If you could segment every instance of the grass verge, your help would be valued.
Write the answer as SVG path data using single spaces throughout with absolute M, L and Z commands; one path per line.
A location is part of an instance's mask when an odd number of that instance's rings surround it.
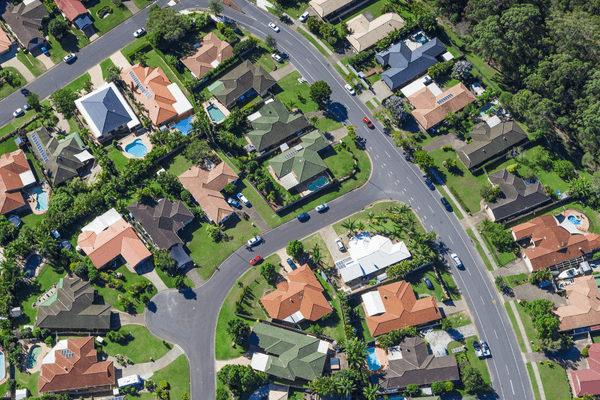
M 114 342 L 104 337 L 105 344 L 102 349 L 109 355 L 114 356 L 120 354 L 131 359 L 136 364 L 148 362 L 152 360 L 156 361 L 165 355 L 169 350 L 162 342 L 151 334 L 146 327 L 141 325 L 130 324 L 124 325 L 121 329 L 131 333 L 134 338 L 118 343 Z
M 471 228 L 466 229 L 466 231 L 469 236 L 472 240 L 475 245 L 478 252 L 484 263 L 486 267 L 489 271 L 493 271 L 493 267 L 483 249 L 483 248 L 475 236 Z
M 508 302 L 506 303 L 505 304 L 505 308 L 512 325 L 513 329 L 515 332 L 521 351 L 521 352 L 525 353 L 527 352 L 526 348 L 525 343 L 521 334 L 521 332 L 518 326 L 517 321 L 512 308 Z
M 329 54 L 307 31 L 302 28 L 298 27 L 297 31 L 309 41 L 325 58 L 329 57 Z

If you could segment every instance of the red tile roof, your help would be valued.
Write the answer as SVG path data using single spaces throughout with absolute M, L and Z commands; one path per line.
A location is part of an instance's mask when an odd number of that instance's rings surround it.
M 211 32 L 202 38 L 202 45 L 192 54 L 182 59 L 183 64 L 199 79 L 215 67 L 211 64 L 216 61 L 220 63 L 233 55 L 233 48 L 228 42 L 220 40 L 215 33 Z
M 575 394 L 580 397 L 587 393 L 593 395 L 600 395 L 600 344 L 592 344 L 589 348 L 589 356 L 587 360 L 589 365 L 589 369 L 571 371 L 571 375 L 574 387 Z
M 404 281 L 400 281 L 391 284 L 379 287 L 378 290 L 386 312 L 382 314 L 365 318 L 372 335 L 376 336 L 409 326 L 416 326 L 442 318 L 434 297 L 428 297 L 417 300 L 410 284 Z
M 0 53 L 2 53 L 8 50 L 11 46 L 13 42 L 8 36 L 7 33 L 3 30 L 1 26 L 0 27 Z
M 20 174 L 31 171 L 29 164 L 23 151 L 18 149 L 17 151 L 0 155 L 0 214 L 5 214 L 26 204 L 21 192 L 17 191 L 25 186 L 21 179 Z
M 87 10 L 83 4 L 79 1 L 75 0 L 55 0 L 55 2 L 59 8 L 69 21 L 73 21 L 77 16 L 87 13 Z
M 567 297 L 569 300 L 569 305 L 557 308 L 555 312 L 558 315 L 560 323 L 559 331 L 568 331 L 579 328 L 587 327 L 600 324 L 600 292 L 597 286 L 594 276 L 587 276 L 574 279 L 574 284 L 566 286 Z
M 308 265 L 306 264 L 288 274 L 285 280 L 278 285 L 276 290 L 268 294 L 260 299 L 271 318 L 282 320 L 300 311 L 306 320 L 315 321 L 332 311 L 332 309 L 323 294 L 323 288 Z
M 432 93 L 427 86 L 419 90 L 408 97 L 409 101 L 416 107 L 411 113 L 426 130 L 442 121 L 449 113 L 458 111 L 477 99 L 461 82 L 437 96 Z
M 38 387 L 40 393 L 49 392 L 68 392 L 77 390 L 82 391 L 86 389 L 101 386 L 110 386 L 115 384 L 115 379 L 114 366 L 112 361 L 108 361 L 98 362 L 97 352 L 94 348 L 94 337 L 82 337 L 84 338 L 67 339 L 67 349 L 75 355 L 67 358 L 67 354 L 61 354 L 63 350 L 54 350 L 54 363 L 42 364 L 41 372 L 38 378 Z

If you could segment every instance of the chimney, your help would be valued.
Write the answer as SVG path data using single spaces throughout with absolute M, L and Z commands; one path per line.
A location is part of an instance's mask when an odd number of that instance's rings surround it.
M 384 299 L 387 299 L 387 295 L 384 295 Z

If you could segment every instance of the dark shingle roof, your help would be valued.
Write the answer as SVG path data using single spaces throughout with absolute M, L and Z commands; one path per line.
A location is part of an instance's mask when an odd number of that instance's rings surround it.
M 251 122 L 254 130 L 247 135 L 257 150 L 261 151 L 288 138 L 298 132 L 310 126 L 305 116 L 301 113 L 292 114 L 288 112 L 284 104 L 279 101 L 273 101 L 263 106 L 260 110 L 260 117 Z
M 45 41 L 42 34 L 39 30 L 42 26 L 42 20 L 50 15 L 41 1 L 35 0 L 27 4 L 21 3 L 15 6 L 11 1 L 5 1 L 0 3 L 0 12 L 3 18 L 24 46 L 30 49 Z
M 94 123 L 102 134 L 110 132 L 131 121 L 131 118 L 115 92 L 112 86 L 108 87 L 81 101 L 81 104 L 85 109 Z
M 228 105 L 252 88 L 257 92 L 261 93 L 276 84 L 276 80 L 272 78 L 270 74 L 260 65 L 255 66 L 248 59 L 240 65 L 224 76 L 220 80 L 220 85 L 214 85 L 209 88 L 214 96 L 224 105 Z
M 171 256 L 177 263 L 177 268 L 181 268 L 189 264 L 193 263 L 193 259 L 186 253 L 182 245 L 176 243 L 169 251 Z

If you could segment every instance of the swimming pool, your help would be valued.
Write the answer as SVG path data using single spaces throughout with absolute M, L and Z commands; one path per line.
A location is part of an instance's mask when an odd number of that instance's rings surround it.
M 493 108 L 494 108 L 494 104 L 490 103 L 487 103 L 487 104 L 480 108 L 480 117 L 482 118 L 486 116 L 488 111 L 489 110 Z M 493 111 L 495 112 L 495 108 Z
M 24 274 L 25 278 L 30 278 L 34 277 L 36 269 L 40 264 L 42 260 L 41 256 L 37 254 L 32 254 L 27 261 L 24 266 Z
M 322 187 L 328 183 L 328 180 L 326 176 L 322 176 L 311 182 L 307 185 L 308 190 L 314 191 Z
M 0 380 L 4 379 L 5 375 L 5 369 L 4 356 L 3 352 L 0 351 Z
M 148 152 L 148 151 L 147 147 L 143 144 L 142 139 L 137 138 L 133 142 L 126 145 L 125 150 L 127 153 L 133 155 L 134 157 L 141 158 L 145 156 Z
M 36 367 L 38 358 L 42 350 L 40 346 L 36 345 L 35 345 L 30 349 L 26 362 L 26 368 L 28 369 L 32 369 Z
M 416 35 L 415 35 L 414 39 L 415 41 L 423 44 L 427 42 L 428 41 L 424 34 L 420 33 Z
M 194 130 L 191 124 L 192 116 L 191 116 L 184 120 L 183 120 L 176 124 L 173 128 L 174 128 L 178 130 L 185 136 L 186 136 Z
M 225 116 L 221 110 L 217 107 L 212 104 L 210 104 L 206 109 L 212 121 L 217 123 L 223 121 L 225 118 Z
M 37 201 L 35 208 L 36 211 L 44 211 L 48 210 L 48 192 L 43 191 L 41 188 L 35 188 L 33 193 L 36 197 L 36 201 Z
M 70 242 L 66 240 L 65 240 L 61 242 L 59 246 L 60 246 L 61 250 L 62 249 L 70 250 L 72 246 Z
M 376 356 L 375 348 L 368 347 L 367 350 L 367 361 L 369 370 L 373 371 L 381 369 L 381 365 L 377 355 Z
M 581 225 L 581 220 L 572 215 L 570 216 L 568 216 L 568 220 L 574 225 L 579 226 L 577 225 Z

